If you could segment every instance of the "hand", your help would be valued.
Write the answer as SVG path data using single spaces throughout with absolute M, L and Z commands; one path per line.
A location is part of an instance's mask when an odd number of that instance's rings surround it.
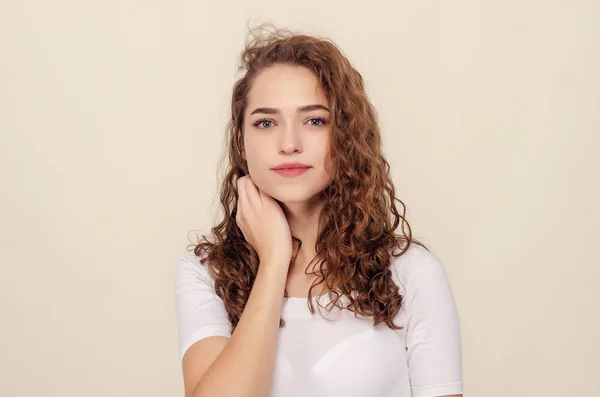
M 278 263 L 285 267 L 289 266 L 293 252 L 291 232 L 286 218 L 280 206 L 273 198 L 256 187 L 248 174 L 237 180 L 238 196 L 236 222 L 246 240 L 257 252 L 262 266 L 267 263 Z

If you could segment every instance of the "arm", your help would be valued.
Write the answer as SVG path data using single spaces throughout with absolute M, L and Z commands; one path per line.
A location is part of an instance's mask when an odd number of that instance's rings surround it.
M 285 282 L 287 275 L 287 266 L 261 265 L 245 308 L 238 324 L 230 339 L 222 336 L 215 336 L 198 341 L 188 349 L 183 358 L 183 371 L 186 388 L 186 396 L 193 397 L 233 396 L 264 397 L 268 396 L 271 388 L 278 337 Z

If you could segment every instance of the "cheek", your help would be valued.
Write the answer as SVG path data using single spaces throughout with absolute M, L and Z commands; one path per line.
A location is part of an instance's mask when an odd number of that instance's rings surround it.
M 250 172 L 256 171 L 260 168 L 262 161 L 261 159 L 262 157 L 260 149 L 259 150 L 260 145 L 258 145 L 252 137 L 245 137 L 244 142 L 244 146 L 245 158 Z
M 260 154 L 255 153 L 247 152 L 247 162 L 249 174 L 252 181 L 256 186 L 262 190 L 269 190 L 270 178 L 269 172 L 270 174 L 272 172 L 267 164 L 261 159 Z

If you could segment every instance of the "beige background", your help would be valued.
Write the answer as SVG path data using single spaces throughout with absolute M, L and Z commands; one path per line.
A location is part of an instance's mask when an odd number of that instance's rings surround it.
M 596 1 L 434 1 L 349 3 L 345 1 L 108 1 L 0 1 L 0 234 L 2 275 L 0 279 L 0 396 L 183 396 L 172 285 L 173 267 L 196 230 L 206 234 L 217 218 L 217 169 L 222 150 L 228 103 L 248 20 L 272 20 L 278 25 L 334 38 L 362 74 L 380 115 L 385 145 L 399 196 L 406 204 L 414 231 L 445 264 L 455 293 L 462 325 L 465 394 L 469 396 L 600 396 L 600 261 L 598 257 L 600 180 L 600 3 Z

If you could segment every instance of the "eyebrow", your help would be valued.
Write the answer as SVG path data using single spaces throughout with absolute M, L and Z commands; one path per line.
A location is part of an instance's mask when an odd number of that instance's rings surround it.
M 330 113 L 330 111 L 326 106 L 319 104 L 308 105 L 302 106 L 297 108 L 297 113 L 306 112 L 317 110 L 324 110 Z M 250 115 L 258 113 L 269 114 L 280 114 L 280 110 L 276 108 L 262 107 L 261 108 L 257 108 L 252 111 Z

